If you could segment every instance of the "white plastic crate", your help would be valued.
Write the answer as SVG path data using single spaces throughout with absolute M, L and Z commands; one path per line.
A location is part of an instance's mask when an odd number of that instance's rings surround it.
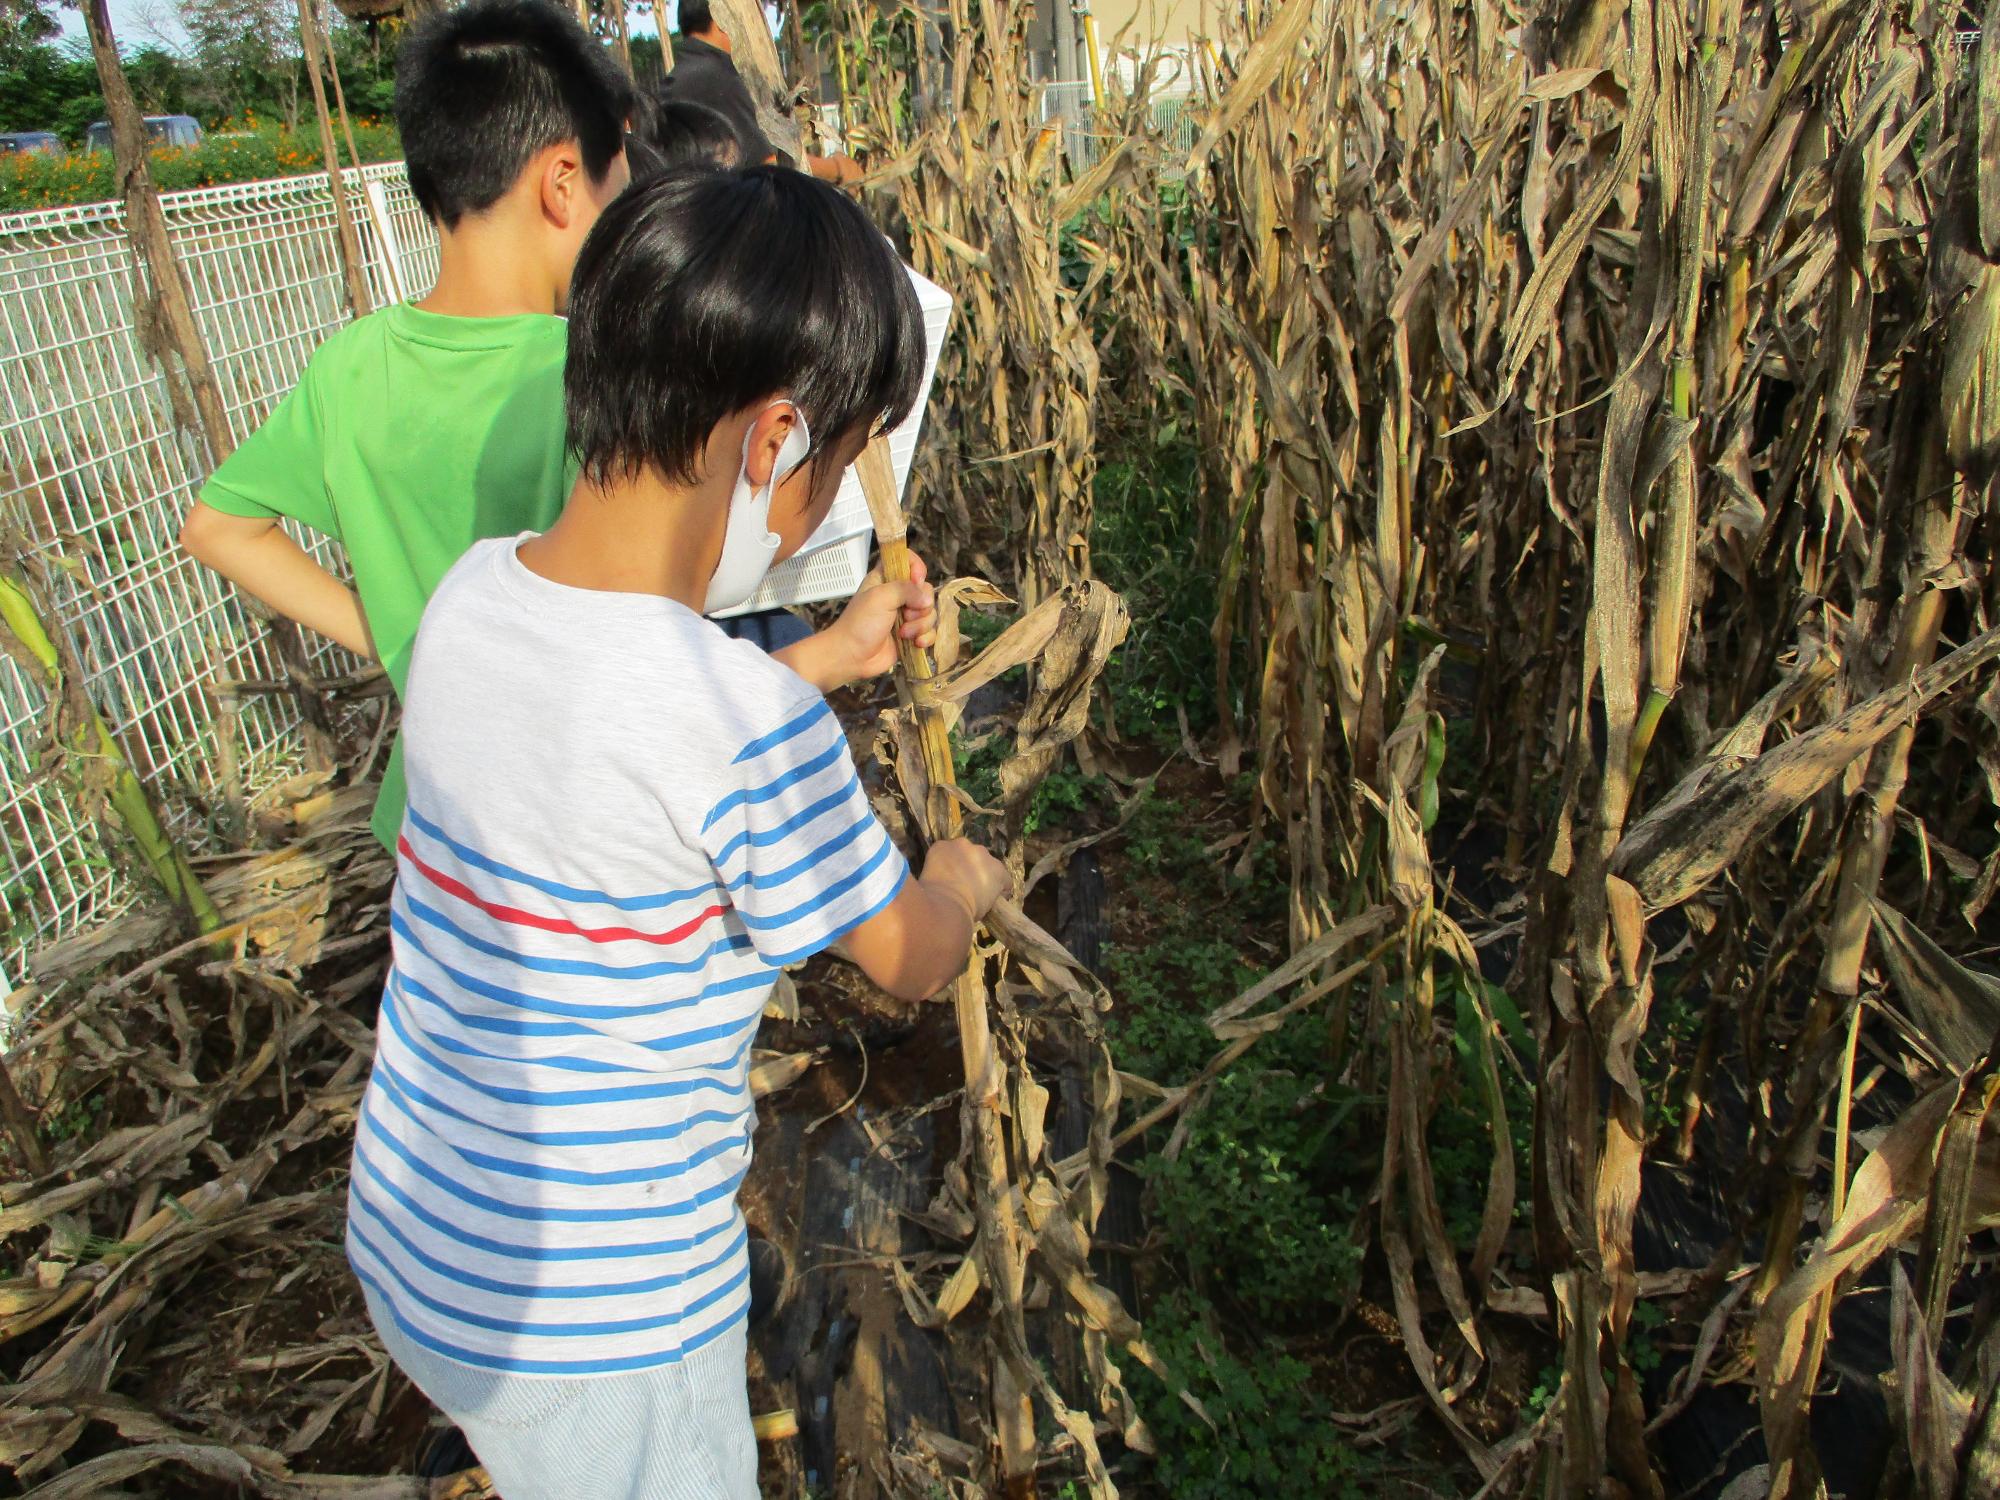
M 857 476 L 850 470 L 844 477 L 829 515 L 798 553 L 771 571 L 757 594 L 736 609 L 718 612 L 719 617 L 847 598 L 859 588 L 866 575 L 872 540 L 872 522 Z M 908 418 L 888 435 L 898 496 L 905 493 L 954 300 L 947 291 L 906 267 L 922 308 L 926 341 L 926 361 L 920 395 Z

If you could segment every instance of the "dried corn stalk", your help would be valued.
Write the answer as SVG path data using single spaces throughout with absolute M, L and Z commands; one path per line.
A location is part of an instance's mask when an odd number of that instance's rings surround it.
M 372 791 L 363 785 L 293 805 L 296 843 L 210 869 L 208 885 L 223 923 L 210 938 L 177 945 L 137 915 L 72 946 L 85 971 L 9 1050 L 9 1068 L 39 1105 L 55 1158 L 46 1171 L 0 1185 L 0 1223 L 17 1273 L 0 1281 L 0 1343 L 9 1353 L 9 1398 L 0 1420 L 0 1458 L 27 1493 L 47 1498 L 179 1485 L 175 1493 L 239 1492 L 290 1500 L 335 1493 L 381 1500 L 418 1500 L 416 1480 L 316 1474 L 292 1461 L 331 1429 L 364 1448 L 379 1433 L 391 1367 L 351 1314 L 351 1277 L 340 1249 L 341 1194 L 273 1178 L 298 1155 L 350 1135 L 373 1033 L 347 1006 L 380 992 L 390 864 L 367 828 Z M 349 1310 L 346 1328 L 303 1324 L 298 1342 L 247 1358 L 252 1329 L 276 1326 L 279 1298 Z M 192 1281 L 254 1284 L 259 1294 L 191 1330 L 182 1292 Z M 291 978 L 300 967 L 361 946 L 354 969 L 304 994 Z M 60 1122 L 103 1097 L 116 1097 L 102 1128 L 65 1130 Z M 164 1370 L 174 1378 L 157 1405 L 144 1398 Z M 74 1452 L 87 1427 L 94 1429 L 88 1457 Z
M 882 68 L 843 100 L 848 133 L 890 162 L 870 175 L 906 229 L 915 267 L 956 297 L 954 335 L 944 351 L 920 466 L 928 553 L 935 561 L 1011 581 L 1030 606 L 1068 583 L 1089 578 L 1098 355 L 1075 291 L 1064 283 L 1061 240 L 1065 194 L 1059 159 L 1042 128 L 1026 47 L 1032 9 L 984 0 L 946 0 L 932 9 L 907 6 L 888 12 L 891 24 L 917 41 L 918 76 L 906 79 Z M 845 0 L 834 33 L 867 37 L 880 11 L 857 0 Z M 948 53 L 938 40 L 940 24 L 952 41 Z
M 1065 1297 L 1082 1325 L 1098 1398 L 1133 1441 L 1145 1442 L 1107 1347 L 1113 1342 L 1158 1369 L 1135 1321 L 1089 1269 L 1089 1236 L 1104 1202 L 1117 1091 L 1094 1016 L 1101 993 L 1072 957 L 1016 908 L 1004 903 L 987 920 L 999 946 L 979 949 L 952 988 L 965 1071 L 962 1136 L 966 1158 L 931 1211 L 934 1222 L 966 1224 L 972 1241 L 964 1259 L 933 1302 L 903 1274 L 904 1293 L 919 1320 L 932 1327 L 960 1313 L 982 1284 L 990 1297 L 991 1409 L 1001 1493 L 1031 1494 L 1040 1460 L 1034 1414 L 1038 1402 L 1081 1456 L 1091 1494 L 1108 1500 L 1117 1493 L 1099 1450 L 1095 1419 L 1071 1409 L 1037 1362 L 1028 1341 L 1025 1311 L 1037 1276 Z M 976 686 L 1018 666 L 1038 665 L 1014 758 L 1001 771 L 1010 795 L 1039 781 L 1056 749 L 1081 732 L 1092 685 L 1127 627 L 1122 602 L 1100 584 L 1073 585 L 1043 601 L 971 662 L 940 678 L 926 650 L 902 642 L 897 676 L 901 706 L 885 717 L 885 745 L 921 841 L 961 836 L 964 820 L 948 737 L 957 706 Z M 1051 1095 L 1028 1066 L 1025 1009 L 1041 1012 L 1038 1025 L 1069 1032 L 1072 1047 L 1091 1053 L 1094 1127 L 1080 1161 L 1054 1161 L 1044 1126 Z M 891 580 L 910 576 L 906 529 L 885 441 L 876 439 L 856 464 L 881 547 L 882 575 Z
M 1454 1066 L 1421 1025 L 1434 956 L 1458 944 L 1427 912 L 1433 859 L 1410 754 L 1429 712 L 1462 720 L 1469 761 L 1442 773 L 1507 820 L 1504 873 L 1526 904 L 1525 949 L 1511 979 L 1538 1031 L 1535 1240 L 1567 1356 L 1560 1440 L 1565 1487 L 1659 1494 L 1638 1384 L 1622 1353 L 1635 1292 L 1633 1222 L 1651 1129 L 1638 1048 L 1656 1024 L 1651 911 L 1682 904 L 1698 925 L 1697 980 L 1714 996 L 1683 1100 L 1687 1151 L 1720 1069 L 1742 1070 L 1757 1166 L 1741 1178 L 1739 1233 L 1768 1243 L 1764 1292 L 1787 1278 L 1838 1081 L 1831 1066 L 1869 970 L 1868 918 L 1887 879 L 1975 922 L 1999 889 L 2000 695 L 1993 673 L 1992 359 L 2000 199 L 1991 192 L 2000 74 L 2000 12 L 1964 56 L 1948 8 L 1791 7 L 1726 0 L 1395 8 L 1288 0 L 1220 18 L 1205 128 L 1191 156 L 1167 158 L 1132 99 L 1118 171 L 1077 189 L 1104 195 L 1091 271 L 1108 367 L 1106 424 L 1156 424 L 1166 403 L 1200 433 L 1211 555 L 1223 578 L 1220 702 L 1243 678 L 1263 800 L 1291 852 L 1296 951 L 1364 903 L 1394 898 L 1414 924 L 1393 976 L 1417 1025 L 1390 1028 L 1383 1238 L 1399 1286 L 1424 1273 L 1456 1328 L 1453 1351 L 1406 1317 L 1405 1344 L 1441 1410 L 1475 1373 L 1487 1244 L 1439 1247 L 1428 1233 L 1421 1121 Z M 1803 1415 L 1813 1382 L 1801 1363 L 1765 1387 L 1776 1484 L 1810 1490 Z M 1406 639 L 1443 640 L 1477 678 L 1440 709 L 1397 661 Z M 1939 1217 L 1929 1288 L 1958 1265 L 1964 1213 Z M 1945 907 L 1933 840 L 1973 889 Z M 1979 1111 L 1960 1111 L 1960 1162 L 1987 1138 Z M 1461 1297 L 1452 1251 L 1470 1252 L 1475 1284 Z

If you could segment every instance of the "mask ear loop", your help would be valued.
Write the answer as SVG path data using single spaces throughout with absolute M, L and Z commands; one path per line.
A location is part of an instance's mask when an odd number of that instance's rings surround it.
M 770 411 L 782 406 L 789 407 L 794 417 L 794 422 L 774 460 L 772 473 L 768 488 L 774 492 L 777 486 L 790 480 L 807 462 L 811 455 L 811 441 L 804 415 L 795 402 L 787 398 L 770 403 L 763 411 Z M 746 434 L 745 460 L 747 465 L 748 438 Z
M 807 425 L 795 402 L 784 400 L 770 402 L 758 415 L 782 405 L 791 405 L 795 420 L 773 462 L 772 472 L 764 483 L 753 488 L 746 470 L 756 423 L 745 434 L 743 454 L 726 529 L 723 552 L 711 580 L 703 613 L 732 610 L 753 595 L 771 565 L 780 538 L 769 527 L 769 511 L 777 486 L 790 478 L 804 463 L 812 450 Z

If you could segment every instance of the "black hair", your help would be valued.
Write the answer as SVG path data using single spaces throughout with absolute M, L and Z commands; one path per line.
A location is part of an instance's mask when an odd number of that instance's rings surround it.
M 735 128 L 719 111 L 690 100 L 666 99 L 651 103 L 635 121 L 635 134 L 627 142 L 634 183 L 644 182 L 666 171 L 691 169 L 731 169 L 745 165 L 743 148 Z
M 713 24 L 709 0 L 681 0 L 677 16 L 678 33 L 686 37 L 708 32 Z
M 633 86 L 602 46 L 588 37 L 573 14 L 543 0 L 474 0 L 460 8 L 436 14 L 415 28 L 399 50 L 396 67 L 395 114 L 413 193 L 425 213 L 449 229 L 466 215 L 488 209 L 511 189 L 536 153 L 567 140 L 578 140 L 586 170 L 599 182 L 623 147 L 625 122 L 633 106 Z
M 652 121 L 658 107 L 658 100 L 646 90 L 635 90 L 632 111 L 627 120 L 623 144 L 632 184 L 646 182 L 658 174 L 664 165 L 650 143 L 653 131 Z
M 840 191 L 794 171 L 763 165 L 732 171 L 670 173 L 620 196 L 594 226 L 577 260 L 569 306 L 565 390 L 570 448 L 595 481 L 633 477 L 649 465 L 681 484 L 699 479 L 707 441 L 720 422 L 765 397 L 782 395 L 798 405 L 812 438 L 810 457 L 822 458 L 831 443 L 864 424 L 871 431 L 901 422 L 919 396 L 927 344 L 914 288 L 889 243 L 858 205 Z

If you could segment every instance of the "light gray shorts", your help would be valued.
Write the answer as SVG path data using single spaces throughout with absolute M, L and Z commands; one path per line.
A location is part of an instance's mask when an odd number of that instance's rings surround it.
M 758 1464 L 747 1394 L 747 1329 L 742 1322 L 677 1364 L 626 1374 L 571 1379 L 525 1376 L 481 1369 L 432 1353 L 410 1338 L 372 1291 L 364 1290 L 368 1311 L 388 1354 L 433 1403 L 461 1428 L 503 1500 L 758 1500 Z

